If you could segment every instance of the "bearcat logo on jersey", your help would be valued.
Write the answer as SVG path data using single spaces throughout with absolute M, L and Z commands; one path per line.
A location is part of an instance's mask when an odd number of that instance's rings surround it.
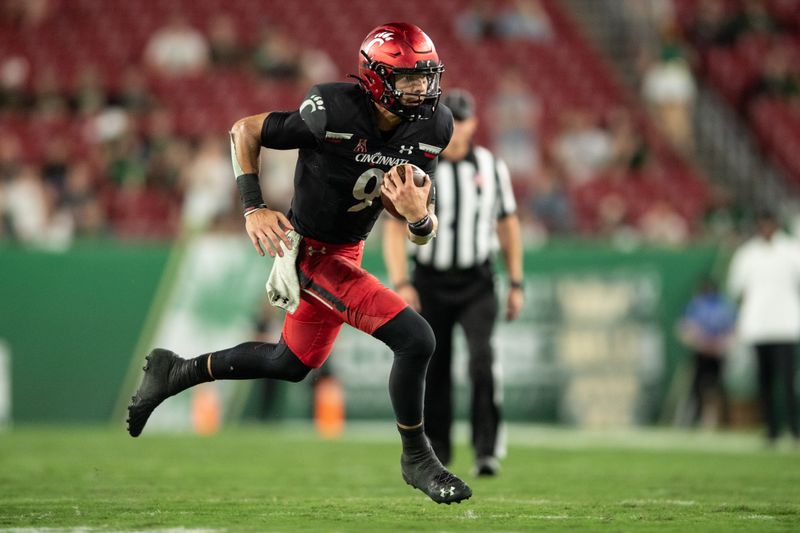
M 325 110 L 324 103 L 322 97 L 318 95 L 311 95 L 309 98 L 303 101 L 299 109 L 301 113 L 306 106 L 310 106 L 312 113 L 318 110 Z
M 442 148 L 424 143 L 420 142 L 418 144 L 419 148 L 424 154 L 427 158 L 432 159 L 438 156 L 442 150 Z
M 355 160 L 360 163 L 368 163 L 375 166 L 383 166 L 392 167 L 397 165 L 410 163 L 408 159 L 386 156 L 379 152 L 372 154 L 368 154 L 360 153 L 355 156 Z

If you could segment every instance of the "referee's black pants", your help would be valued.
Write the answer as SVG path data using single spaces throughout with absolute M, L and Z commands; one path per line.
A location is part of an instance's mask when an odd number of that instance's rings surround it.
M 788 418 L 789 427 L 795 439 L 800 439 L 800 421 L 798 417 L 798 405 L 795 384 L 796 367 L 795 360 L 797 347 L 795 343 L 760 343 L 755 345 L 758 364 L 759 397 L 763 416 L 767 425 L 767 438 L 774 441 L 780 433 L 780 411 L 776 408 L 774 396 L 777 382 L 782 382 L 786 408 L 785 413 Z
M 487 264 L 469 269 L 441 272 L 419 264 L 414 271 L 414 285 L 419 294 L 423 317 L 429 322 L 434 332 L 437 344 L 427 370 L 424 406 L 425 431 L 438 458 L 446 465 L 450 462 L 452 453 L 451 430 L 454 415 L 452 358 L 453 354 L 453 336 L 456 323 L 461 325 L 468 345 L 469 359 L 468 371 L 472 387 L 471 410 L 472 444 L 477 458 L 495 456 L 500 415 L 499 394 L 494 373 L 494 355 L 491 343 L 494 326 L 498 311 L 492 268 Z

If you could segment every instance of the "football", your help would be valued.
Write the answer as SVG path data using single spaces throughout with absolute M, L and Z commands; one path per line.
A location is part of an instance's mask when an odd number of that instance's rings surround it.
M 426 173 L 420 168 L 412 164 L 403 164 L 392 168 L 397 170 L 396 171 L 402 182 L 405 183 L 406 177 L 409 169 L 412 173 L 414 184 L 420 187 L 424 186 Z M 384 208 L 391 215 L 401 220 L 406 220 L 403 216 L 399 214 L 395 207 L 389 198 L 381 194 L 381 201 Z M 429 194 L 428 201 L 430 201 L 430 192 Z

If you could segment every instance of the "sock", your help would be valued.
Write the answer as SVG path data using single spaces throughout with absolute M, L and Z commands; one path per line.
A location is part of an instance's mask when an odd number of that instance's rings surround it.
M 398 426 L 398 430 L 400 434 L 403 450 L 403 454 L 408 457 L 412 457 L 426 455 L 430 447 L 427 437 L 425 436 L 423 426 L 409 429 L 402 428 Z
M 169 372 L 168 391 L 169 395 L 173 395 L 200 383 L 213 381 L 213 378 L 208 374 L 207 365 L 208 353 L 188 360 L 180 358 L 176 359 Z

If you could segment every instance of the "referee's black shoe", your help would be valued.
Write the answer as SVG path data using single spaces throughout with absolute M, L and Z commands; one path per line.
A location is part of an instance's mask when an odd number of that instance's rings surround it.
M 162 349 L 154 349 L 146 358 L 146 363 L 143 368 L 144 374 L 140 385 L 128 406 L 127 428 L 130 435 L 135 438 L 140 435 L 147 421 L 155 408 L 167 398 L 189 387 L 197 382 L 193 375 L 191 363 L 170 351 Z
M 444 504 L 458 503 L 471 497 L 473 491 L 463 481 L 446 469 L 436 457 L 429 446 L 427 450 L 410 456 L 404 453 L 401 457 L 401 466 L 403 478 L 407 484 L 422 491 L 437 503 Z

